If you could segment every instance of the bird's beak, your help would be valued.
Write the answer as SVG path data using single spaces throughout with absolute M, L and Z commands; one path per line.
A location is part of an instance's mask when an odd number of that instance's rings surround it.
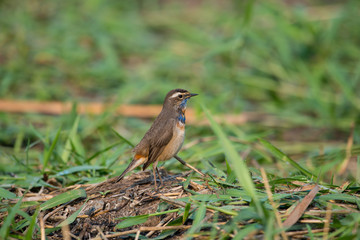
M 190 93 L 189 98 L 192 97 L 199 95 L 195 93 Z

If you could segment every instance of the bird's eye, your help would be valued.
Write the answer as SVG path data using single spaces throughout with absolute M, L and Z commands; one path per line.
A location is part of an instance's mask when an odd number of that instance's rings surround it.
M 182 96 L 181 94 L 177 96 L 181 99 L 183 98 L 183 95 Z

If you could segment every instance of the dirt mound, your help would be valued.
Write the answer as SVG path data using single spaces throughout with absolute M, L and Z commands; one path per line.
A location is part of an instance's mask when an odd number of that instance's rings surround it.
M 177 202 L 176 199 L 186 197 L 192 195 L 187 191 L 185 191 L 182 184 L 190 171 L 183 174 L 171 175 L 163 170 L 160 170 L 164 184 L 156 190 L 153 183 L 153 176 L 148 172 L 141 172 L 133 174 L 116 183 L 116 177 L 99 184 L 85 185 L 78 185 L 77 188 L 85 188 L 87 197 L 73 201 L 61 206 L 50 209 L 44 213 L 44 218 L 45 228 L 54 228 L 78 210 L 81 209 L 75 221 L 70 224 L 48 235 L 49 239 L 64 239 L 65 234 L 74 238 L 87 239 L 93 238 L 98 239 L 110 238 L 113 237 L 122 239 L 128 237 L 133 238 L 134 235 L 129 234 L 141 233 L 147 237 L 153 237 L 161 233 L 162 230 L 177 230 L 176 235 L 178 238 L 188 228 L 186 224 L 178 227 L 174 226 L 167 226 L 167 224 L 178 217 L 178 213 L 171 210 L 186 206 L 183 202 Z M 146 222 L 120 229 L 115 226 L 124 220 L 118 218 L 156 213 L 158 210 L 165 211 L 170 210 L 169 213 L 158 216 L 152 216 L 148 217 Z M 209 189 L 199 184 L 190 181 L 188 188 L 201 193 L 210 193 Z M 54 195 L 68 190 L 64 189 Z

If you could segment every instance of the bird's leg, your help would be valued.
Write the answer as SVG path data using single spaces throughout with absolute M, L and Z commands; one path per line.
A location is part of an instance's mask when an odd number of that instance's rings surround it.
M 156 166 L 156 170 L 160 180 L 160 185 L 163 185 L 162 177 L 161 176 L 158 168 Z
M 178 156 L 176 155 L 173 157 L 179 161 L 179 162 L 193 170 L 201 175 L 201 176 L 205 177 L 206 175 L 202 173 L 202 172 L 198 170 L 194 167 L 187 163 Z
M 153 165 L 153 175 L 154 181 L 155 189 L 157 189 L 157 183 L 156 180 L 157 182 L 155 170 L 156 166 Z
M 158 190 L 157 185 L 157 180 L 155 170 L 157 171 L 161 184 L 162 184 L 162 180 L 158 170 L 157 167 L 158 162 L 156 160 L 153 164 L 153 169 L 154 181 L 155 189 Z

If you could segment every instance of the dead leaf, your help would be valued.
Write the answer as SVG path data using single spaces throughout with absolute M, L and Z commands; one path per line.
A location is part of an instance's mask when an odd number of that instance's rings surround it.
M 313 188 L 295 208 L 290 214 L 286 220 L 284 221 L 283 226 L 286 228 L 288 228 L 295 224 L 301 217 L 304 213 L 310 204 L 313 200 L 320 189 L 321 188 L 317 185 L 316 184 Z

